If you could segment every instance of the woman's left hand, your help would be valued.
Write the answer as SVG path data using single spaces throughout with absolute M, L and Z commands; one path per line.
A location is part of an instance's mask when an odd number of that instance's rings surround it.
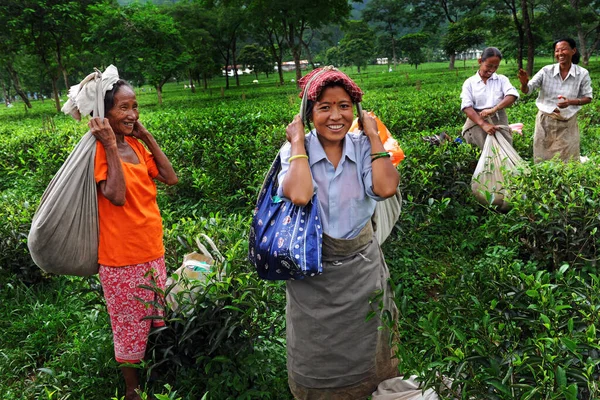
M 362 127 L 363 131 L 367 137 L 374 136 L 378 137 L 378 132 L 377 123 L 374 117 L 371 116 L 367 111 L 363 110 L 361 117 L 359 120 L 359 127 Z
M 134 127 L 131 135 L 140 140 L 144 140 L 149 134 L 148 130 L 141 124 L 139 120 L 134 123 Z

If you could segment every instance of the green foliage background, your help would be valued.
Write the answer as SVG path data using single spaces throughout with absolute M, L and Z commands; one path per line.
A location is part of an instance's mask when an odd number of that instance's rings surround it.
M 450 142 L 435 148 L 421 138 L 444 131 L 458 138 L 464 118 L 458 107 L 461 82 L 476 71 L 473 61 L 451 72 L 444 64 L 423 64 L 418 71 L 404 64 L 388 74 L 386 66 L 348 72 L 365 91 L 363 107 L 376 112 L 404 148 L 406 159 L 399 165 L 404 202 L 400 221 L 384 248 L 401 317 L 392 325 L 402 374 L 416 374 L 426 385 L 438 389 L 443 398 L 542 399 L 598 398 L 598 350 L 599 286 L 597 268 L 600 194 L 597 188 L 600 110 L 595 102 L 583 108 L 579 118 L 583 154 L 591 159 L 584 164 L 545 163 L 531 166 L 531 173 L 509 181 L 513 209 L 503 215 L 474 201 L 469 183 L 480 152 L 470 146 Z M 150 88 L 137 88 L 142 122 L 152 131 L 177 170 L 181 182 L 176 187 L 159 187 L 159 203 L 164 220 L 167 266 L 173 273 L 201 233 L 211 237 L 224 257 L 217 265 L 225 278 L 214 276 L 201 286 L 197 303 L 184 303 L 190 312 L 167 310 L 167 327 L 153 333 L 148 355 L 145 391 L 158 395 L 166 390 L 171 398 L 199 399 L 206 393 L 209 399 L 289 399 L 285 366 L 284 284 L 259 281 L 246 260 L 248 228 L 257 190 L 300 104 L 294 84 L 278 85 L 273 77 L 254 85 L 249 75 L 240 87 L 221 92 L 221 79 L 194 94 L 176 82 L 165 85 L 162 108 Z M 46 185 L 87 127 L 55 112 L 48 101 L 26 111 L 21 104 L 0 111 L 0 389 L 3 399 L 119 398 L 124 388 L 113 358 L 111 332 L 97 279 L 44 276 L 32 262 L 26 247 L 26 235 L 37 204 Z M 524 136 L 515 136 L 515 149 L 530 163 L 536 97 L 529 95 L 508 110 L 509 122 L 524 122 Z M 508 62 L 499 69 L 516 83 L 516 66 Z M 600 63 L 590 64 L 592 79 L 600 69 Z

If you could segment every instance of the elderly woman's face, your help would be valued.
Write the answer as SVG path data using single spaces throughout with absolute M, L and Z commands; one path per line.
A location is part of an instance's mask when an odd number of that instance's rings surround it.
M 321 138 L 331 142 L 337 142 L 342 140 L 351 127 L 354 118 L 353 111 L 353 104 L 349 94 L 344 88 L 337 86 L 333 86 L 325 89 L 313 107 L 312 119 L 314 126 Z
M 565 41 L 557 42 L 554 49 L 556 60 L 561 64 L 569 65 L 572 61 L 572 57 L 573 57 L 577 50 L 571 47 L 569 43 Z
M 139 119 L 138 105 L 135 94 L 131 88 L 127 86 L 121 86 L 114 96 L 114 103 L 112 108 L 107 112 L 106 116 L 115 134 L 125 135 L 128 136 L 132 134 L 135 123 Z

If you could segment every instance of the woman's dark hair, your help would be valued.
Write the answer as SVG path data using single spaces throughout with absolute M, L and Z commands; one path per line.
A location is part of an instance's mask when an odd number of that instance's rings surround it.
M 556 45 L 560 42 L 567 42 L 571 48 L 571 49 L 575 49 L 577 48 L 575 40 L 571 38 L 563 38 L 556 40 L 553 44 L 553 51 L 555 51 Z M 573 64 L 578 64 L 580 60 L 580 55 L 578 51 L 572 56 L 572 60 L 571 60 Z
M 104 108 L 106 114 L 114 105 L 114 98 L 115 94 L 119 91 L 121 87 L 126 86 L 133 90 L 133 87 L 125 80 L 120 79 L 114 83 L 113 88 L 105 93 L 104 100 Z
M 493 47 L 488 47 L 483 50 L 483 51 L 481 55 L 481 61 L 484 61 L 492 57 L 498 57 L 501 61 L 502 59 L 502 55 L 501 51 L 497 48 Z

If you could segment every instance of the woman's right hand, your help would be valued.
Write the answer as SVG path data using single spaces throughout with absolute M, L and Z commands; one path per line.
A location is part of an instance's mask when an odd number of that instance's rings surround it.
M 286 136 L 287 140 L 291 143 L 295 141 L 304 141 L 305 135 L 304 129 L 304 125 L 301 118 L 298 113 L 294 118 L 292 122 L 287 126 L 286 131 Z
M 494 135 L 496 131 L 496 126 L 491 124 L 487 122 L 484 122 L 481 126 L 482 129 L 489 135 Z
M 520 68 L 518 72 L 518 78 L 521 84 L 523 85 L 527 85 L 529 81 L 529 77 L 526 71 L 521 68 Z
M 91 132 L 102 145 L 106 148 L 116 144 L 116 137 L 109 122 L 106 118 L 102 119 L 98 117 L 93 117 L 88 123 Z

